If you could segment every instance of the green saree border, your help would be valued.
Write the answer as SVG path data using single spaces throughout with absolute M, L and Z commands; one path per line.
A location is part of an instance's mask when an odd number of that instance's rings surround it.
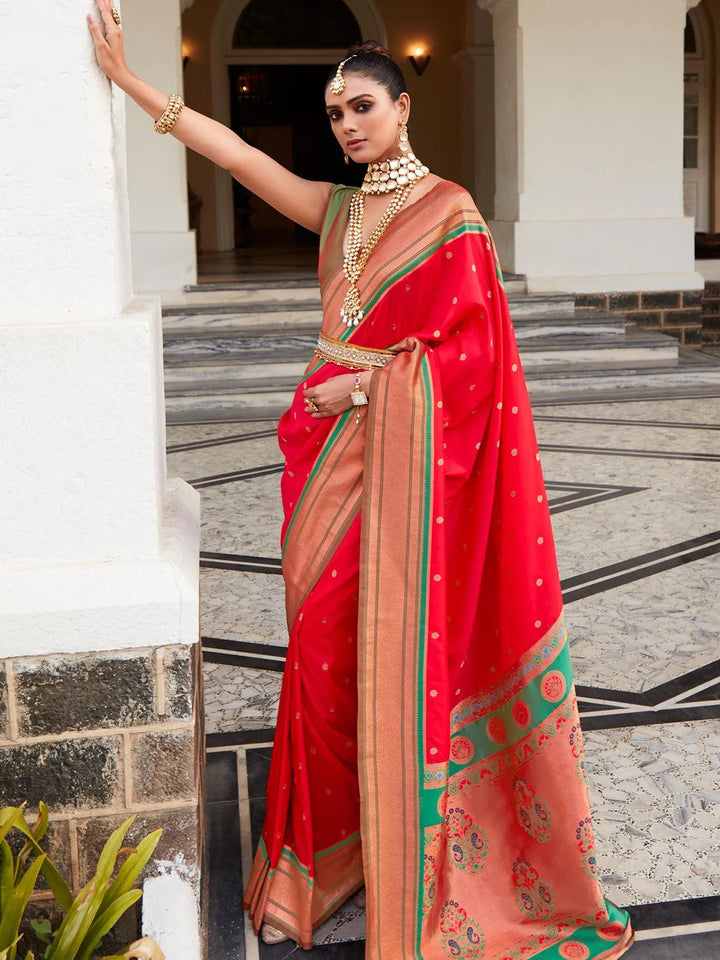
M 579 926 L 556 943 L 531 955 L 533 960 L 572 960 L 577 957 L 586 960 L 607 960 L 620 956 L 619 949 L 623 953 L 629 948 L 634 939 L 627 911 L 618 907 L 606 898 L 604 902 L 609 918 L 603 923 L 591 924 Z M 623 930 L 619 937 L 610 936 L 610 930 L 622 924 Z M 516 949 L 507 954 L 508 958 L 519 958 L 523 955 Z
M 483 761 L 502 750 L 512 747 L 546 721 L 565 701 L 571 695 L 573 678 L 568 646 L 565 645 L 553 662 L 523 688 L 495 710 L 473 721 L 452 736 L 451 743 L 463 738 L 469 740 L 475 749 L 473 762 Z M 560 683 L 560 676 L 565 687 L 560 697 L 550 700 L 543 692 L 543 685 L 550 681 L 556 681 L 556 685 Z M 529 720 L 522 726 L 515 718 L 515 708 L 523 704 L 527 707 L 534 721 L 531 728 Z M 489 732 L 500 720 L 508 736 L 500 743 L 493 739 Z M 449 764 L 450 778 L 467 767 L 469 763 L 459 763 L 451 758 Z

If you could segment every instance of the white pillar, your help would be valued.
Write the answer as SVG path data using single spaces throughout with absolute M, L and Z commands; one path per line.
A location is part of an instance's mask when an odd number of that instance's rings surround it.
M 180 480 L 166 481 L 160 302 L 154 297 L 132 297 L 125 161 L 125 100 L 97 68 L 84 15 L 96 6 L 85 0 L 48 5 L 41 14 L 24 0 L 4 0 L 0 7 L 0 292 L 0 411 L 0 616 L 1 656 L 8 659 L 56 655 L 76 659 L 87 653 L 196 644 L 198 637 L 198 573 L 199 503 L 197 493 Z
M 154 132 L 152 121 L 133 101 L 127 101 L 128 175 L 133 266 L 136 291 L 178 290 L 197 281 L 195 230 L 188 230 L 188 203 L 185 147 L 170 135 L 160 135 Z M 180 0 L 123 0 L 122 13 L 126 56 L 131 69 L 141 77 L 168 94 L 183 92 Z
M 489 14 L 479 9 L 476 0 L 467 0 L 466 32 L 467 45 L 452 57 L 460 68 L 462 93 L 461 106 L 462 133 L 460 140 L 463 153 L 463 184 L 475 198 L 478 207 L 485 219 L 490 220 L 494 216 L 495 166 L 494 70 L 494 50 L 492 40 L 492 19 Z
M 701 288 L 703 279 L 694 270 L 694 222 L 683 215 L 682 139 L 683 135 L 683 37 L 687 0 L 523 0 L 478 0 L 493 15 L 496 71 L 496 201 L 493 231 L 505 269 L 526 274 L 530 291 L 566 290 L 575 292 Z

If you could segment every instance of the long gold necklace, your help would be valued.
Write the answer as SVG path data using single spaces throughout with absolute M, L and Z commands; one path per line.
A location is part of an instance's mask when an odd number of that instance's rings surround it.
M 353 194 L 350 205 L 348 233 L 348 245 L 343 264 L 344 275 L 349 282 L 349 288 L 345 296 L 340 313 L 342 321 L 348 326 L 358 325 L 364 316 L 357 284 L 369 257 L 390 223 L 400 210 L 410 193 L 416 180 L 396 188 L 385 212 L 364 247 L 362 243 L 365 193 L 360 188 Z

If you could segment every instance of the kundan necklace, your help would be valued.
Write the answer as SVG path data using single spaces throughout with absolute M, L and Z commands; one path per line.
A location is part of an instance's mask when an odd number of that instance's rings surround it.
M 418 160 L 412 152 L 389 160 L 378 162 L 371 162 L 368 166 L 361 188 L 364 193 L 376 194 L 390 192 L 399 187 L 414 183 L 429 174 L 429 169 Z
M 415 184 L 429 174 L 429 169 L 416 160 L 412 153 L 407 156 L 370 164 L 361 188 L 353 194 L 350 204 L 348 231 L 348 245 L 343 264 L 344 275 L 350 284 L 340 311 L 341 320 L 348 326 L 358 325 L 364 316 L 357 284 L 369 257 L 380 239 L 405 202 Z M 391 200 L 366 245 L 362 244 L 365 193 L 379 194 L 393 192 Z

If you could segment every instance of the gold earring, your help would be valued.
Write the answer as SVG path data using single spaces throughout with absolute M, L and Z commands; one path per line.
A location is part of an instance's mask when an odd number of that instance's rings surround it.
M 404 153 L 408 152 L 409 148 L 409 142 L 407 126 L 406 122 L 402 121 L 400 125 L 399 145 L 399 149 Z
M 344 161 L 347 166 L 349 163 L 349 157 L 347 153 L 344 153 Z

